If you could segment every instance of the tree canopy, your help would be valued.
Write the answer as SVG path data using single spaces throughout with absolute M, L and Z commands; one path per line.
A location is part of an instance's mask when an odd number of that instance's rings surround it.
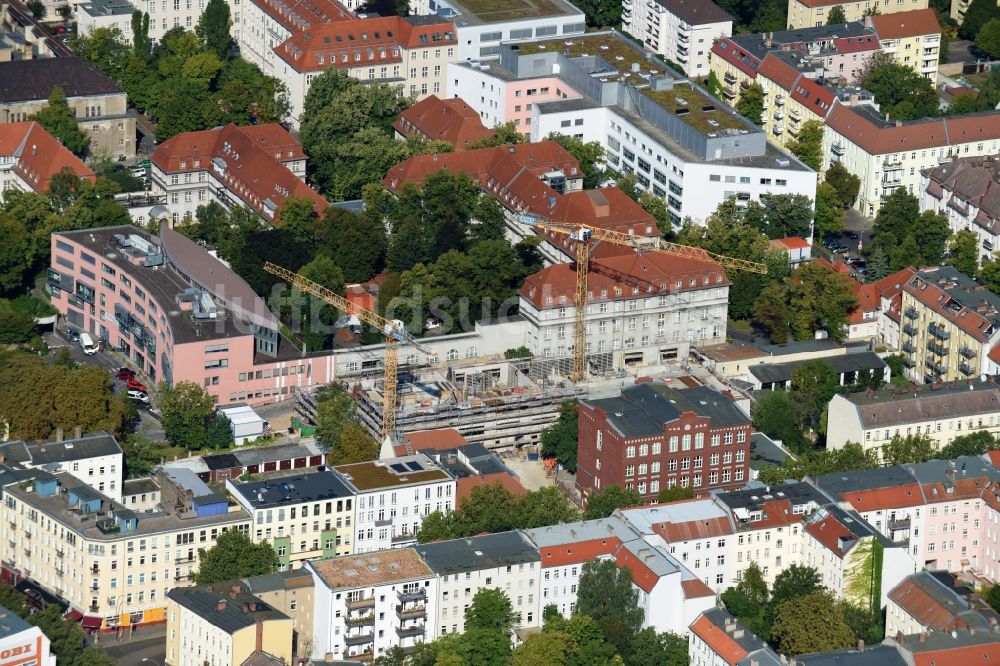
M 207 550 L 199 549 L 200 568 L 194 577 L 197 584 L 204 585 L 247 577 L 272 573 L 276 570 L 277 556 L 270 542 L 266 541 L 255 543 L 244 533 L 234 528 L 221 533 L 213 547 Z
M 829 651 L 846 648 L 855 643 L 855 638 L 850 628 L 844 620 L 831 594 L 825 590 L 816 590 L 802 596 L 790 599 L 780 604 L 777 608 L 772 629 L 772 635 L 779 651 L 788 656 L 795 656 L 808 653 Z
M 167 438 L 176 446 L 180 446 L 193 450 L 205 448 L 209 445 L 208 426 L 215 412 L 215 403 L 211 395 L 202 387 L 190 381 L 179 381 L 171 389 L 165 384 L 161 384 L 159 405 L 161 413 L 161 422 Z
M 759 126 L 762 124 L 765 98 L 765 93 L 761 85 L 755 82 L 742 91 L 734 109 L 753 123 Z
M 789 150 L 805 164 L 817 172 L 821 170 L 823 158 L 823 150 L 822 145 L 824 133 L 824 125 L 822 121 L 816 120 L 807 120 L 799 129 L 798 136 L 789 143 Z
M 557 422 L 542 432 L 541 445 L 543 455 L 556 458 L 559 463 L 571 473 L 575 473 L 577 465 L 578 425 L 578 403 L 575 399 L 563 402 L 560 406 L 559 415 Z
M 78 125 L 75 112 L 69 107 L 65 92 L 60 86 L 54 86 L 51 91 L 45 107 L 30 118 L 35 120 L 69 150 L 80 157 L 85 157 L 89 148 L 90 138 Z
M 879 63 L 873 67 L 867 67 L 860 79 L 861 85 L 872 92 L 882 112 L 897 120 L 911 120 L 938 114 L 938 99 L 932 83 L 921 74 L 908 65 L 900 64 L 894 61 Z
M 944 216 L 928 211 L 920 212 L 918 199 L 904 188 L 898 188 L 883 199 L 873 227 L 873 241 L 866 249 L 870 255 L 876 248 L 883 251 L 888 259 L 888 269 L 894 272 L 908 266 L 928 266 L 941 264 L 947 240 L 951 234 L 950 226 Z
M 587 499 L 587 503 L 583 518 L 588 520 L 610 516 L 616 509 L 638 506 L 643 502 L 640 496 L 634 489 L 625 489 L 613 484 L 599 491 L 593 492 Z
M 334 382 L 323 386 L 316 392 L 317 436 L 321 442 L 331 447 L 326 460 L 332 465 L 346 464 L 371 460 L 377 457 L 379 444 L 356 419 L 356 405 L 344 384 Z

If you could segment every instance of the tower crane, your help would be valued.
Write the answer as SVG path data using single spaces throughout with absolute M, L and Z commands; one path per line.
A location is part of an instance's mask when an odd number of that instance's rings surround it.
M 640 252 L 655 252 L 669 255 L 718 263 L 725 268 L 763 274 L 767 274 L 767 267 L 760 263 L 716 254 L 700 248 L 668 242 L 658 237 L 646 237 L 631 235 L 608 229 L 552 223 L 533 216 L 525 216 L 521 219 L 537 230 L 551 232 L 565 236 L 576 242 L 576 284 L 574 304 L 575 310 L 573 358 L 573 381 L 582 381 L 586 376 L 586 312 L 591 241 L 606 242 L 635 249 Z
M 331 290 L 301 275 L 270 262 L 264 262 L 264 270 L 298 287 L 303 291 L 312 294 L 346 314 L 354 314 L 361 320 L 379 330 L 385 337 L 384 372 L 384 381 L 382 407 L 382 439 L 391 438 L 395 435 L 398 398 L 397 394 L 398 376 L 398 344 L 409 344 L 430 357 L 437 354 L 419 343 L 405 328 L 401 320 L 388 320 L 376 313 L 354 304 Z

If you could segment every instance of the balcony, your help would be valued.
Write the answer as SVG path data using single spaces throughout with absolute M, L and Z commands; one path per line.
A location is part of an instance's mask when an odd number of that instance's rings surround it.
M 373 613 L 368 615 L 356 616 L 348 615 L 345 621 L 348 626 L 363 626 L 374 625 L 375 617 Z
M 425 632 L 424 624 L 419 624 L 408 627 L 396 627 L 395 630 L 399 638 L 403 638 L 419 636 L 423 636 Z
M 948 370 L 948 367 L 946 363 L 940 363 L 929 360 L 925 361 L 925 367 L 939 375 L 946 374 Z
M 927 343 L 927 350 L 933 354 L 937 356 L 943 356 L 947 354 L 947 350 L 945 346 L 934 342 Z
M 99 611 L 99 607 L 98 604 L 91 604 L 89 608 L 90 612 L 91 612 L 95 613 Z
M 888 521 L 889 531 L 909 530 L 911 526 L 911 522 L 909 517 L 903 517 L 899 518 L 893 517 Z
M 34 537 L 33 536 L 31 532 L 26 529 L 24 533 L 24 538 L 30 540 Z
M 99 590 L 99 584 L 95 583 L 97 582 L 92 582 L 91 586 L 90 587 L 91 590 L 95 591 Z
M 17 528 L 17 524 L 16 522 L 12 520 L 13 521 L 9 521 L 9 525 L 11 530 L 16 530 Z
M 364 634 L 351 634 L 345 635 L 345 642 L 347 646 L 361 645 L 373 643 L 374 635 L 372 631 Z
M 784 118 L 784 112 L 780 109 L 776 109 L 772 117 L 776 120 L 780 120 Z
M 958 367 L 960 372 L 965 375 L 968 376 L 975 374 L 976 370 L 975 365 L 965 362 L 961 362 Z
M 779 136 L 784 133 L 784 127 L 780 125 L 773 127 L 773 133 L 777 136 Z
M 686 44 L 689 42 L 689 37 L 686 35 L 682 33 L 677 33 L 677 38 L 679 42 Z M 732 75 L 727 73 L 725 77 L 728 77 Z
M 94 564 L 91 568 L 91 572 L 94 574 L 98 574 L 100 572 L 100 568 L 98 564 Z
M 965 346 L 961 346 L 959 350 L 959 354 L 965 358 L 969 359 L 973 359 L 977 356 L 976 351 L 972 349 Z
M 417 590 L 408 592 L 401 590 L 397 591 L 397 596 L 400 602 L 404 604 L 409 602 L 424 601 L 426 600 L 426 592 L 424 588 L 418 588 Z
M 909 357 L 905 357 L 904 360 L 904 365 L 909 368 L 914 368 L 917 364 L 915 359 Z
M 417 619 L 426 617 L 426 607 L 422 605 L 414 607 L 406 608 L 402 605 L 395 606 L 397 618 L 405 620 L 408 619 Z
M 883 164 L 883 169 L 887 171 L 895 170 L 899 170 L 903 169 L 903 165 L 901 159 L 898 157 L 891 157 L 887 158 Z
M 65 573 L 64 569 L 57 567 L 56 566 L 55 571 L 56 575 L 61 578 L 62 577 L 63 577 Z
M 57 547 L 56 552 L 57 557 L 61 559 L 64 558 L 65 554 L 65 550 L 61 547 Z
M 736 83 L 737 79 L 734 74 L 730 72 L 726 72 L 724 76 L 724 80 L 726 84 L 730 84 L 731 85 Z
M 351 661 L 357 661 L 363 663 L 372 663 L 374 659 L 374 655 L 372 651 L 368 651 L 363 653 L 353 654 L 345 654 L 345 659 Z
M 915 353 L 917 351 L 915 346 L 910 342 L 905 342 L 901 348 L 904 353 L 911 354 Z
M 928 332 L 933 336 L 941 340 L 945 341 L 950 339 L 950 334 L 947 330 L 940 326 L 931 323 L 928 327 Z
M 904 316 L 909 319 L 914 320 L 918 319 L 918 314 L 916 309 L 911 306 L 904 309 Z
M 906 324 L 903 328 L 903 333 L 909 336 L 914 336 L 917 334 L 918 330 L 914 325 L 910 324 Z
M 842 144 L 838 143 L 834 143 L 831 147 L 831 151 L 835 156 L 842 157 L 845 153 L 845 148 Z
M 777 96 L 775 99 L 775 104 L 778 106 L 784 106 L 785 102 L 783 96 Z
M 412 542 L 416 541 L 416 533 L 402 533 L 392 535 L 391 539 L 391 543 L 396 544 Z
M 24 552 L 26 556 L 30 558 L 32 554 L 32 551 L 30 547 L 26 546 L 24 548 Z
M 374 607 L 375 603 L 375 597 L 362 597 L 355 599 L 349 599 L 345 601 L 346 605 L 349 610 L 355 610 L 365 608 Z

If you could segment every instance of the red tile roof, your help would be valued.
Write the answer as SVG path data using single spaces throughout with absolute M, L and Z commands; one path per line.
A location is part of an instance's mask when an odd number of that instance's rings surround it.
M 654 294 L 669 294 L 691 291 L 730 284 L 721 267 L 710 259 L 698 260 L 651 252 L 641 254 L 631 251 L 622 255 L 592 259 L 588 282 L 588 300 L 592 302 L 648 297 Z M 576 279 L 576 269 L 569 263 L 550 265 L 527 278 L 518 293 L 540 309 L 563 307 L 574 302 Z M 616 289 L 620 289 L 620 295 L 616 295 Z
M 788 250 L 797 249 L 803 249 L 811 247 L 808 241 L 800 237 L 788 237 L 784 238 L 771 240 L 769 244 L 773 247 L 778 246 Z
M 869 313 L 881 311 L 881 296 L 873 284 L 860 284 L 852 280 L 852 290 L 857 299 L 858 303 L 855 308 L 850 311 L 847 317 L 849 324 L 862 324 L 866 319 L 865 314 Z M 874 321 L 869 316 L 868 321 Z
M 756 56 L 742 48 L 737 43 L 725 39 L 721 39 L 712 46 L 712 53 L 729 63 L 750 77 L 755 78 L 760 65 L 760 61 Z
M 403 62 L 401 50 L 406 49 L 454 46 L 457 42 L 453 23 L 443 20 L 432 23 L 424 21 L 414 22 L 398 15 L 365 19 L 339 20 L 318 24 L 294 34 L 274 48 L 274 52 L 298 72 L 323 72 L 329 67 L 348 68 L 375 66 Z
M 528 492 L 516 477 L 505 472 L 496 473 L 479 476 L 471 476 L 459 478 L 456 483 L 456 501 L 460 501 L 471 498 L 473 488 L 499 483 L 501 485 L 510 492 L 516 495 L 524 495 Z
M 827 88 L 813 80 L 801 75 L 791 91 L 791 98 L 821 118 L 825 118 L 832 107 L 836 98 L 835 94 Z
M 453 428 L 436 429 L 410 432 L 404 434 L 402 443 L 394 446 L 394 451 L 397 456 L 411 455 L 417 451 L 431 449 L 437 451 L 456 448 L 468 444 L 468 440 Z
M 768 53 L 763 60 L 762 63 L 758 69 L 758 73 L 768 79 L 773 81 L 782 88 L 787 91 L 792 91 L 793 86 L 801 74 L 787 62 L 773 53 Z
M 852 107 L 836 104 L 826 120 L 828 126 L 870 154 L 884 154 L 952 145 L 981 140 L 1000 139 L 1000 111 L 991 111 L 943 119 L 925 119 L 885 127 L 877 125 L 865 115 L 855 111 Z
M 267 219 L 274 221 L 268 211 L 279 208 L 288 196 L 299 196 L 313 199 L 315 212 L 320 215 L 330 204 L 286 167 L 285 163 L 307 159 L 299 142 L 278 124 L 271 124 L 245 127 L 231 124 L 209 130 L 179 134 L 158 145 L 151 161 L 166 174 L 189 172 L 212 171 L 218 179 L 222 180 L 230 192 Z M 225 171 L 220 175 L 215 163 L 225 165 Z
M 949 320 L 964 331 L 979 340 L 984 340 L 988 338 L 987 332 L 992 330 L 992 322 L 971 308 L 963 306 L 956 312 L 948 308 L 945 304 L 952 301 L 951 297 L 942 289 L 932 282 L 915 275 L 903 286 L 903 291 L 934 311 L 937 315 Z
M 336 21 L 354 20 L 356 18 L 352 12 L 335 0 L 251 0 L 256 4 L 268 15 L 292 33 L 298 32 L 316 26 Z
M 460 98 L 440 99 L 434 94 L 417 102 L 400 114 L 393 126 L 403 136 L 419 135 L 429 140 L 443 140 L 449 142 L 457 149 L 462 149 L 482 139 L 495 135 L 495 131 L 485 127 L 482 123 L 479 115 Z
M 692 540 L 711 538 L 732 534 L 733 530 L 729 520 L 724 517 L 678 522 L 662 522 L 653 524 L 652 529 L 668 543 L 674 543 Z
M 63 169 L 69 169 L 79 178 L 93 183 L 96 179 L 94 172 L 50 134 L 38 122 L 29 121 L 0 124 L 0 156 L 14 160 L 13 171 L 35 191 L 40 193 L 47 191 L 52 177 Z
M 946 648 L 913 653 L 914 666 L 969 666 L 973 664 L 979 664 L 989 666 L 1000 663 L 1000 642 L 994 642 L 985 644 L 950 648 Z
M 694 578 L 681 581 L 681 586 L 686 599 L 690 599 L 707 597 L 711 597 L 715 596 L 715 592 L 706 584 L 700 579 Z
M 808 524 L 803 528 L 827 549 L 842 560 L 849 550 L 857 541 L 857 536 L 832 515 L 828 515 L 819 520 Z M 844 543 L 848 548 L 844 550 L 840 549 L 841 539 L 847 539 Z
M 891 299 L 900 293 L 904 284 L 916 273 L 915 267 L 907 267 L 883 278 L 873 283 L 872 284 L 880 294 L 882 298 Z
M 752 522 L 753 529 L 762 529 L 802 522 L 805 516 L 801 514 L 794 513 L 791 501 L 787 499 L 773 500 L 767 501 L 760 504 L 762 515 L 761 519 Z
M 924 501 L 919 483 L 905 485 L 841 493 L 840 497 L 849 503 L 853 509 L 859 512 L 902 508 L 922 505 Z
M 576 542 L 540 548 L 541 567 L 547 567 L 562 566 L 570 564 L 578 564 L 593 560 L 602 555 L 614 555 L 623 543 L 618 537 L 608 536 L 607 538 Z
M 941 604 L 940 600 L 922 588 L 917 582 L 918 576 L 909 576 L 889 592 L 888 597 L 918 622 L 922 626 L 938 631 L 949 632 L 953 629 L 968 627 L 967 623 L 959 619 L 953 610 Z M 965 606 L 955 609 L 959 611 L 966 610 Z
M 879 14 L 869 17 L 880 40 L 896 39 L 940 33 L 941 29 L 934 9 L 925 8 L 911 11 L 886 14 Z
M 749 653 L 735 640 L 727 634 L 724 628 L 716 625 L 703 614 L 690 627 L 691 632 L 702 640 L 716 654 L 730 666 L 735 666 L 740 661 L 747 657 Z
M 628 569 L 632 575 L 633 583 L 649 595 L 654 588 L 661 578 L 638 557 L 625 547 L 619 548 L 615 556 L 615 560 L 618 567 Z
M 999 469 L 1000 469 L 1000 451 L 994 451 L 988 451 L 987 455 L 991 464 Z

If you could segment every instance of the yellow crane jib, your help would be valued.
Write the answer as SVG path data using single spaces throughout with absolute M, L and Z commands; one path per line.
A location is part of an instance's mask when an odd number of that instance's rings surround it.
M 270 262 L 264 262 L 263 270 L 279 277 L 326 302 L 346 314 L 354 314 L 361 320 L 380 331 L 385 338 L 384 379 L 382 414 L 382 438 L 391 438 L 395 437 L 398 400 L 397 392 L 398 372 L 398 344 L 409 344 L 430 357 L 436 354 L 419 343 L 405 328 L 401 320 L 389 320 L 374 312 L 357 305 L 329 289 L 301 275 Z

